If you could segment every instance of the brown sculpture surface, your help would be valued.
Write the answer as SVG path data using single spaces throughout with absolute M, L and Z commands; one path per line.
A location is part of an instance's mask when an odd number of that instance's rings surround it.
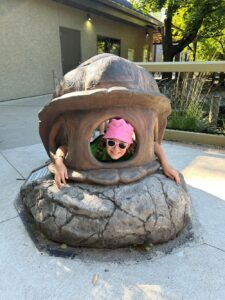
M 21 189 L 17 204 L 21 216 L 25 215 L 30 232 L 36 231 L 35 236 L 39 236 L 39 230 L 49 240 L 74 246 L 79 246 L 101 248 L 115 248 L 146 243 L 163 243 L 175 238 L 186 226 L 191 220 L 191 202 L 182 175 L 172 168 L 168 162 L 160 144 L 162 139 L 167 119 L 171 109 L 169 100 L 159 92 L 157 85 L 152 76 L 142 68 L 124 59 L 111 54 L 102 54 L 91 58 L 74 70 L 66 74 L 54 93 L 52 101 L 39 113 L 40 123 L 40 135 L 47 152 L 54 162 L 47 167 L 43 166 L 32 172 Z M 105 143 L 104 149 L 111 156 L 111 160 L 103 159 L 96 156 L 92 146 L 99 139 Z M 97 127 L 109 120 L 106 131 L 103 136 L 99 136 L 91 143 L 91 139 Z M 40 236 L 40 244 L 41 250 L 43 241 Z M 48 170 L 55 174 L 54 179 Z M 63 154 L 57 154 L 64 148 Z M 164 173 L 159 169 L 160 163 Z M 64 180 L 69 179 L 77 182 Z
M 49 157 L 56 152 L 57 147 L 64 144 L 68 144 L 68 152 L 65 160 L 65 164 L 69 170 L 68 174 L 70 179 L 82 182 L 92 182 L 106 185 L 111 184 L 132 182 L 156 171 L 160 165 L 155 159 L 154 152 L 154 141 L 161 143 L 168 116 L 171 110 L 169 100 L 159 92 L 158 86 L 152 76 L 142 68 L 120 57 L 110 54 L 103 54 L 95 56 L 64 76 L 64 79 L 57 88 L 50 103 L 39 113 L 40 123 L 40 135 Z M 93 132 L 101 123 L 116 117 L 123 118 L 134 127 L 137 143 L 137 148 L 134 157 L 127 161 L 121 162 L 105 163 L 98 161 L 90 152 L 90 140 Z

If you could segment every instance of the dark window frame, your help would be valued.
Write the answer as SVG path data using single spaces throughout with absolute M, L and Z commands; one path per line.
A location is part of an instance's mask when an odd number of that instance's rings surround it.
M 119 39 L 108 37 L 107 36 L 97 35 L 97 54 L 104 53 L 110 53 L 115 54 L 119 56 L 121 55 L 121 40 Z M 100 47 L 99 43 L 102 42 L 102 49 L 100 49 Z M 115 49 L 115 46 L 119 47 Z M 114 50 L 113 48 L 114 46 Z

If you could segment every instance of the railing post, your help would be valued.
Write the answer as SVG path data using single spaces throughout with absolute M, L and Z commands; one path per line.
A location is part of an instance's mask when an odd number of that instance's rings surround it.
M 213 125 L 217 125 L 219 110 L 221 98 L 220 96 L 214 96 L 213 98 L 212 96 L 211 102 L 209 116 L 209 123 L 211 123 Z

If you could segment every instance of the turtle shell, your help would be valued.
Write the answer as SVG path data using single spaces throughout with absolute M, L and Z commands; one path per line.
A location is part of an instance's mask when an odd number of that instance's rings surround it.
M 156 82 L 151 74 L 141 67 L 125 59 L 112 54 L 104 53 L 93 57 L 83 63 L 75 69 L 67 73 L 64 78 L 57 87 L 55 92 L 53 95 L 53 99 L 72 92 L 83 91 L 105 88 L 106 89 L 113 87 L 124 87 L 130 90 L 139 90 L 147 94 L 159 94 L 159 90 Z
M 40 123 L 39 124 L 39 130 L 42 141 L 49 154 L 49 136 L 51 128 L 55 121 L 59 116 L 72 111 L 78 111 L 96 109 L 96 110 L 113 107 L 140 106 L 152 109 L 158 114 L 158 137 L 159 143 L 162 139 L 168 116 L 171 110 L 169 99 L 160 93 L 156 82 L 151 74 L 141 67 L 125 59 L 112 54 L 105 53 L 93 57 L 83 63 L 73 70 L 67 73 L 57 87 L 52 97 L 52 101 L 41 110 L 39 114 Z

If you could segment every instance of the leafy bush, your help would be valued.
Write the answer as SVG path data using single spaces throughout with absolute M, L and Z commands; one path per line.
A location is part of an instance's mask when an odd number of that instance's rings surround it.
M 212 129 L 205 115 L 204 108 L 208 94 L 210 93 L 210 86 L 205 91 L 206 81 L 207 78 L 205 73 L 179 73 L 177 79 L 171 82 L 163 83 L 159 84 L 161 90 L 163 94 L 167 95 L 171 100 L 172 109 L 172 113 L 168 121 L 168 128 L 174 129 L 187 130 L 199 132 L 207 132 L 212 130 Z
M 174 129 L 185 130 L 197 132 L 202 132 L 207 131 L 208 123 L 203 119 L 199 118 L 195 116 L 187 115 L 180 113 L 174 112 L 176 113 L 172 113 L 168 121 L 167 128 Z

